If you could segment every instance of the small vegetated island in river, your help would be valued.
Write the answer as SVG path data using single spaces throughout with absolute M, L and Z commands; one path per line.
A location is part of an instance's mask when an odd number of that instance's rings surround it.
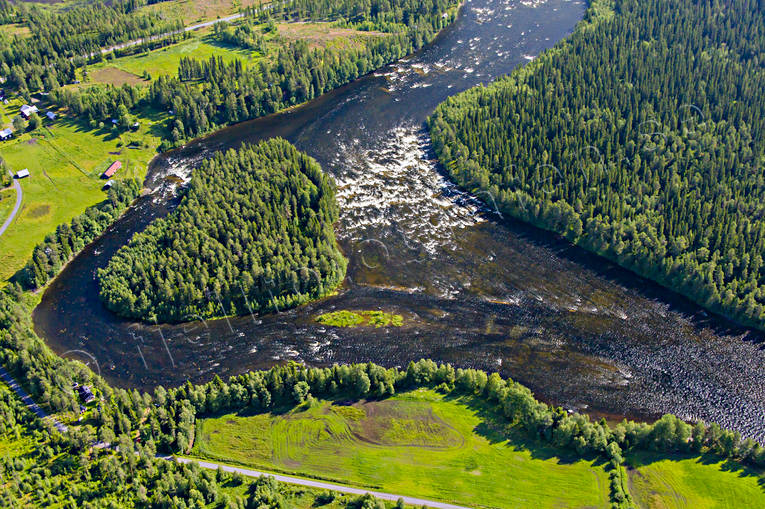
M 325 325 L 340 327 L 359 327 L 363 326 L 384 327 L 399 327 L 403 325 L 403 319 L 402 315 L 390 313 L 383 311 L 359 311 L 341 310 L 323 314 L 316 317 L 316 321 Z
M 109 309 L 123 316 L 149 321 L 177 322 L 278 309 L 297 305 L 330 292 L 343 280 L 347 263 L 337 245 L 333 229 L 338 214 L 333 183 L 314 160 L 282 139 L 272 139 L 252 146 L 217 154 L 193 172 L 187 191 L 178 207 L 167 217 L 157 220 L 118 251 L 105 269 L 99 271 L 101 298 Z
M 750 0 L 713 1 L 709 0 L 592 0 L 585 19 L 570 38 L 508 77 L 449 99 L 440 106 L 429 121 L 435 151 L 451 176 L 465 189 L 491 194 L 502 212 L 564 235 L 570 240 L 681 293 L 700 304 L 749 325 L 765 328 L 765 188 L 762 173 L 765 150 L 765 10 L 762 3 Z

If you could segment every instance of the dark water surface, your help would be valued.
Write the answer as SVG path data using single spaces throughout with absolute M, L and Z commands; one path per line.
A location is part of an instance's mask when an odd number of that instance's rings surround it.
M 765 439 L 765 359 L 759 335 L 709 316 L 689 302 L 550 235 L 502 218 L 476 206 L 477 200 L 460 192 L 441 175 L 429 152 L 423 121 L 448 96 L 510 72 L 570 33 L 585 11 L 583 2 L 552 0 L 540 3 L 475 0 L 467 2 L 458 21 L 422 52 L 294 110 L 231 127 L 154 160 L 146 185 L 153 190 L 101 237 L 75 258 L 49 287 L 34 315 L 36 331 L 60 354 L 83 360 L 116 386 L 144 388 L 222 377 L 291 360 L 317 365 L 365 361 L 400 366 L 423 357 L 500 372 L 527 384 L 543 399 L 572 408 L 608 415 L 650 417 L 670 411 L 685 418 L 713 420 L 761 440 Z M 131 235 L 171 208 L 175 175 L 183 178 L 211 152 L 274 136 L 282 136 L 317 159 L 337 180 L 341 216 L 337 234 L 350 263 L 347 281 L 338 295 L 295 310 L 259 317 L 246 317 L 162 327 L 134 323 L 112 316 L 100 303 L 95 273 Z M 312 320 L 316 314 L 342 308 L 381 309 L 404 315 L 404 327 L 362 330 L 323 327 Z

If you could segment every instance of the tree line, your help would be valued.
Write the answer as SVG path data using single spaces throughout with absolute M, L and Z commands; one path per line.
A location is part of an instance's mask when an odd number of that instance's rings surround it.
M 677 291 L 708 308 L 749 325 L 765 328 L 765 187 L 762 174 L 765 151 L 765 9 L 760 1 L 676 0 L 617 0 L 592 2 L 585 19 L 572 36 L 525 67 L 485 87 L 475 88 L 441 104 L 429 121 L 435 151 L 451 176 L 465 189 L 491 193 L 502 212 L 556 232 L 578 244 Z
M 361 30 L 371 30 L 389 32 L 397 32 L 404 28 L 416 28 L 420 25 L 434 25 L 436 18 L 444 18 L 446 12 L 458 5 L 458 2 L 447 0 L 370 0 L 362 2 L 358 0 L 289 0 L 272 5 L 270 9 L 257 9 L 253 6 L 244 10 L 244 14 L 263 22 L 269 19 L 278 19 L 286 21 L 321 21 L 334 22 L 340 26 L 346 26 Z
M 121 315 L 139 319 L 177 322 L 287 308 L 326 294 L 343 281 L 347 263 L 336 243 L 333 227 L 338 218 L 334 184 L 314 160 L 281 138 L 214 155 L 194 171 L 181 203 L 169 216 L 155 221 L 118 251 L 105 269 L 99 270 L 100 295 L 107 308 Z

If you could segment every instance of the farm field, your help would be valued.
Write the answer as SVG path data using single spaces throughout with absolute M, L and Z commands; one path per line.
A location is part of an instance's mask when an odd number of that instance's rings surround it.
M 249 415 L 231 414 L 199 420 L 197 438 L 192 454 L 197 457 L 320 478 L 408 495 L 483 507 L 608 507 L 609 482 L 603 466 L 594 462 L 561 457 L 551 450 L 513 439 L 492 418 L 483 405 L 470 398 L 446 398 L 431 390 L 416 390 L 381 401 L 365 401 L 346 406 L 318 400 L 309 408 L 301 407 L 288 412 Z
M 35 487 L 48 489 L 29 489 L 22 498 L 11 498 L 16 504 L 8 507 L 32 507 L 65 508 L 72 507 L 72 499 L 85 493 L 100 493 L 97 507 L 134 507 L 131 502 L 133 488 L 126 485 L 116 493 L 112 490 L 106 496 L 101 492 L 103 480 L 85 473 L 83 466 L 63 472 L 62 463 L 71 466 L 66 452 L 56 452 L 52 447 L 48 435 L 20 424 L 4 432 L 0 430 L 0 458 L 4 462 L 15 466 L 14 477 L 28 481 L 33 478 L 37 480 Z M 290 509 L 308 509 L 320 506 L 325 509 L 337 509 L 346 508 L 356 500 L 358 496 L 333 493 L 329 496 L 325 490 L 282 484 L 279 491 L 284 501 Z M 241 476 L 220 483 L 219 495 L 247 500 L 252 482 L 256 479 Z M 0 401 L 10 397 L 15 398 L 6 384 L 0 382 Z M 216 498 L 201 506 L 211 509 L 222 507 L 221 500 Z M 14 490 L 7 478 L 0 477 L 0 490 Z M 393 507 L 393 502 L 385 502 L 385 508 Z M 76 420 L 72 420 L 69 426 L 77 426 Z M 40 472 L 47 472 L 44 478 L 40 476 Z M 89 468 L 93 468 L 93 464 L 85 464 Z
M 121 160 L 123 167 L 114 178 L 136 178 L 142 181 L 150 161 L 155 154 L 159 138 L 156 129 L 161 119 L 159 115 L 152 117 L 147 115 L 139 118 L 142 125 L 138 131 L 121 133 L 111 128 L 93 129 L 65 116 L 61 116 L 52 122 L 45 121 L 42 127 L 33 132 L 28 132 L 0 144 L 0 155 L 14 173 L 27 167 L 32 175 L 21 181 L 23 193 L 22 208 L 13 224 L 0 239 L 0 280 L 6 280 L 22 267 L 31 256 L 34 247 L 60 224 L 67 222 L 90 206 L 104 200 L 107 194 L 102 190 L 104 182 L 99 176 L 113 160 Z M 15 117 L 19 104 L 6 105 L 6 116 Z
M 128 83 L 132 85 L 146 83 L 141 77 L 146 70 L 154 80 L 161 75 L 176 75 L 180 60 L 184 57 L 191 57 L 204 60 L 214 57 L 222 57 L 226 62 L 230 62 L 238 58 L 248 62 L 253 52 L 222 44 L 214 40 L 208 30 L 190 33 L 189 38 L 178 43 L 146 53 L 105 60 L 97 64 L 89 66 L 90 82 L 99 83 L 111 83 L 117 85 Z
M 707 508 L 758 508 L 765 507 L 765 474 L 745 468 L 738 464 L 721 460 L 713 456 L 653 455 L 644 453 L 628 455 L 626 460 L 633 468 L 629 469 L 630 492 L 637 506 L 643 508 L 679 509 L 686 508 L 702 509 Z

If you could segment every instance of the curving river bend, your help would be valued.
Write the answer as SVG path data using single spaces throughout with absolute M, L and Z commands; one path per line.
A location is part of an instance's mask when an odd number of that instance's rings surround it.
M 438 103 L 458 92 L 508 73 L 567 35 L 584 14 L 585 4 L 579 1 L 468 0 L 457 22 L 420 53 L 288 112 L 236 125 L 154 159 L 145 185 L 153 192 L 142 198 L 99 239 L 82 251 L 51 284 L 34 314 L 35 329 L 58 354 L 82 360 L 116 386 L 147 388 L 226 376 L 291 360 L 317 365 L 371 361 L 385 365 L 401 365 L 425 357 L 459 366 L 497 370 L 531 387 L 544 400 L 602 415 L 650 418 L 669 411 L 688 419 L 713 420 L 765 442 L 765 356 L 760 335 L 713 317 L 676 295 L 545 233 L 498 216 L 458 190 L 442 176 L 430 153 L 423 122 Z M 95 273 L 131 235 L 172 209 L 175 184 L 212 152 L 279 135 L 316 158 L 337 180 L 341 216 L 336 232 L 350 263 L 346 283 L 338 295 L 288 312 L 162 327 L 133 323 L 112 315 L 100 304 Z M 326 328 L 312 321 L 316 314 L 342 308 L 382 309 L 403 314 L 405 327 L 364 330 Z

